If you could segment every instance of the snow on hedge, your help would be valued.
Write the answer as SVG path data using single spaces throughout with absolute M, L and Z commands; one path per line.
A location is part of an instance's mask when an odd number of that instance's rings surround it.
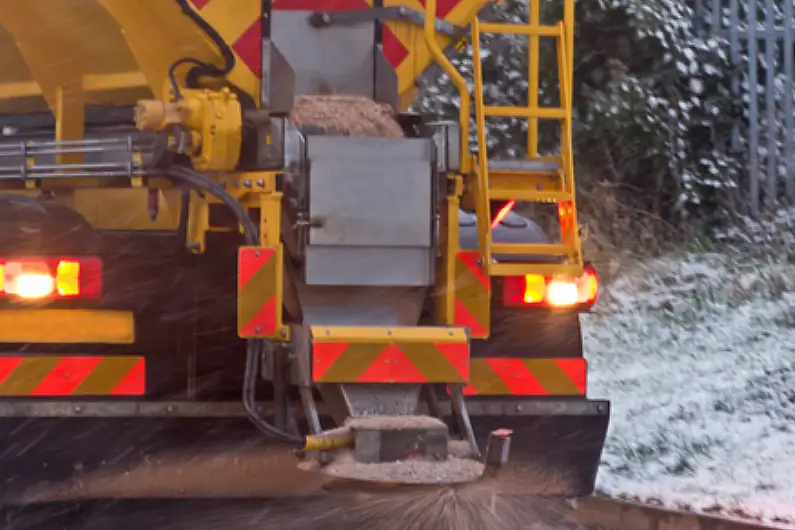
M 661 500 L 667 506 L 684 505 L 699 509 L 737 509 L 770 519 L 777 517 L 795 520 L 795 269 L 784 260 L 746 259 L 741 255 L 717 253 L 674 256 L 638 266 L 608 287 L 594 315 L 584 317 L 586 353 L 590 363 L 589 396 L 612 399 L 613 414 L 597 488 L 610 494 Z
M 732 71 L 728 42 L 695 34 L 692 23 L 693 13 L 684 2 L 672 0 L 578 0 L 577 5 L 577 40 L 575 46 L 575 144 L 581 184 L 608 181 L 636 190 L 628 198 L 639 206 L 662 202 L 669 213 L 697 205 L 709 205 L 733 190 L 740 180 L 741 157 L 729 150 L 732 127 L 741 111 L 730 93 Z M 485 36 L 484 63 L 487 104 L 524 105 L 527 100 L 527 39 L 519 36 Z M 422 96 L 414 110 L 456 117 L 459 98 L 448 78 L 431 75 L 422 82 Z M 526 153 L 524 120 L 490 120 L 489 144 L 492 156 L 522 156 Z M 547 38 L 541 53 L 541 105 L 558 105 L 557 71 L 554 44 Z M 493 18 L 514 22 L 527 21 L 527 1 L 507 0 Z M 557 134 L 553 128 L 541 125 L 542 151 L 557 150 Z M 559 2 L 543 2 L 542 20 L 549 24 L 560 18 Z M 466 77 L 471 76 L 470 47 L 453 61 Z M 637 190 L 649 191 L 652 199 Z

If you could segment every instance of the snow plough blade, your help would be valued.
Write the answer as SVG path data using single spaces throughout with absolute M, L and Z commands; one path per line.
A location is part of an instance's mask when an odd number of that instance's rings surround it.
M 334 490 L 379 491 L 386 487 L 440 487 L 481 482 L 497 493 L 574 497 L 592 493 L 609 415 L 605 402 L 511 402 L 512 415 L 484 415 L 502 407 L 497 403 L 471 403 L 468 408 L 481 455 L 475 457 L 467 440 L 455 440 L 454 420 L 446 418 L 451 426 L 450 461 L 418 458 L 387 464 L 350 463 L 351 448 L 344 449 L 320 463 L 279 444 L 266 444 L 244 421 L 173 420 L 128 420 L 97 418 L 41 419 L 2 419 L 4 451 L 0 459 L 4 487 L 0 504 L 16 504 L 97 499 L 176 498 L 256 498 L 315 497 Z

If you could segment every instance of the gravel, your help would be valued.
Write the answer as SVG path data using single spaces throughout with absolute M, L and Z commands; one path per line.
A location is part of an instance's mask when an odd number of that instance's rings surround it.
M 335 494 L 323 499 L 302 503 L 299 509 L 271 510 L 266 524 L 257 529 L 300 530 L 328 529 L 343 530 L 384 530 L 389 529 L 412 530 L 572 530 L 578 527 L 570 522 L 570 507 L 559 501 L 530 496 L 514 497 L 497 494 L 482 482 L 457 486 L 431 486 L 398 488 L 344 495 Z
M 311 96 L 298 96 L 295 101 L 293 110 L 290 116 L 291 121 L 300 128 L 316 129 L 320 133 L 359 137 L 369 137 L 400 138 L 404 137 L 403 130 L 395 119 L 391 107 L 361 96 L 341 95 L 315 95 Z
M 444 462 L 416 459 L 394 462 L 366 464 L 356 461 L 354 456 L 351 452 L 345 451 L 339 453 L 332 462 L 323 468 L 323 473 L 335 477 L 369 482 L 411 484 L 454 484 L 468 482 L 478 479 L 483 473 L 483 464 L 478 461 L 451 456 Z

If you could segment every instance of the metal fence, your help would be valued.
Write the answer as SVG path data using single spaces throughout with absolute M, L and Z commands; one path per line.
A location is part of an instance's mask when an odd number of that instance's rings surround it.
M 761 211 L 772 209 L 783 200 L 795 205 L 795 94 L 794 77 L 795 18 L 793 13 L 795 0 L 694 0 L 695 28 L 703 34 L 723 38 L 727 44 L 732 62 L 742 69 L 733 81 L 732 91 L 736 101 L 741 102 L 745 112 L 743 123 L 735 124 L 733 135 L 733 148 L 747 150 L 748 182 L 746 200 L 750 214 L 757 217 Z

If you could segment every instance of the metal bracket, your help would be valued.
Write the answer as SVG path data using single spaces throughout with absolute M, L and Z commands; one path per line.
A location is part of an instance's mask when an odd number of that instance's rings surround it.
M 510 451 L 510 443 L 513 432 L 508 429 L 500 429 L 491 432 L 488 439 L 484 459 L 485 468 L 483 473 L 492 477 L 496 476 L 500 469 L 505 466 L 508 462 Z
M 308 23 L 315 28 L 321 28 L 336 25 L 341 26 L 358 24 L 368 22 L 391 20 L 404 20 L 420 26 L 424 24 L 425 15 L 419 11 L 401 6 L 386 7 L 336 12 L 314 12 L 308 19 Z M 438 18 L 435 25 L 436 31 L 454 38 L 463 37 L 468 31 L 466 27 L 459 27 Z
M 452 412 L 460 424 L 464 435 L 469 443 L 473 457 L 477 459 L 481 459 L 481 454 L 479 448 L 474 432 L 463 394 L 463 387 L 459 384 L 451 384 L 449 387 L 451 400 Z
M 146 175 L 146 171 L 138 153 L 152 147 L 142 138 L 129 137 L 120 138 L 106 138 L 64 141 L 25 141 L 0 145 L 0 180 L 62 179 L 66 178 L 89 177 L 107 178 L 122 177 L 132 178 Z M 53 155 L 57 157 L 67 155 L 101 153 L 121 153 L 129 160 L 117 162 L 72 163 L 38 164 L 36 158 L 43 155 Z

